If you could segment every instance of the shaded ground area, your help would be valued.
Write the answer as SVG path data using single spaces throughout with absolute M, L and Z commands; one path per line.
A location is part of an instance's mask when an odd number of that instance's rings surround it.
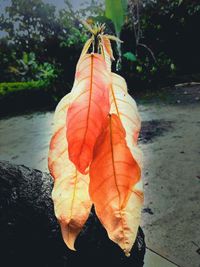
M 145 202 L 143 211 L 142 226 L 145 233 L 147 246 L 163 256 L 168 258 L 182 267 L 199 267 L 200 257 L 198 250 L 200 246 L 200 210 L 199 206 L 200 200 L 200 140 L 199 136 L 200 130 L 200 103 L 198 98 L 200 93 L 200 89 L 197 85 L 192 87 L 178 87 L 174 90 L 171 89 L 153 98 L 148 96 L 141 104 L 140 100 L 139 108 L 143 123 L 140 138 L 140 145 L 144 155 L 144 168 L 143 175 L 145 194 Z M 52 130 L 52 126 L 53 112 L 41 112 L 37 113 L 17 116 L 0 120 L 0 160 L 8 160 L 15 163 L 22 164 L 45 171 L 47 171 L 47 155 L 49 142 Z
M 177 104 L 181 105 L 196 104 L 200 104 L 200 83 L 192 82 L 194 83 L 190 83 L 178 84 L 172 87 L 160 88 L 162 89 L 151 91 L 151 90 L 135 92 L 135 96 L 137 101 L 141 103 L 149 104 L 147 103 L 163 102 L 167 104 Z
M 161 136 L 165 134 L 166 131 L 169 131 L 173 129 L 172 124 L 173 126 L 173 122 L 172 121 L 158 120 L 153 120 L 149 121 L 143 121 L 142 124 L 141 135 L 140 133 L 139 142 L 142 143 L 149 143 L 153 142 L 155 137 Z

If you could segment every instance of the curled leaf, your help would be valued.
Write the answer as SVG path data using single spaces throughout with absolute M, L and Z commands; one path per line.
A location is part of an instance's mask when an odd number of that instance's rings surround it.
M 94 40 L 94 38 L 92 37 L 88 39 L 85 44 L 82 50 L 80 57 L 84 56 L 88 51 L 91 45 Z
M 104 36 L 113 41 L 119 42 L 122 43 L 124 42 L 117 37 L 113 35 L 111 35 L 105 34 Z
M 114 60 L 111 44 L 109 39 L 108 38 L 104 38 L 104 35 L 100 35 L 100 47 L 101 53 L 106 63 L 107 70 L 108 70 L 110 74 L 112 65 L 111 59 Z
M 110 108 L 109 98 L 110 76 L 107 70 L 105 62 L 102 56 L 98 54 L 86 54 L 85 56 L 81 57 L 77 65 L 75 81 L 71 94 L 72 94 L 72 100 L 67 115 L 67 134 L 69 157 L 70 159 L 75 165 L 80 172 L 84 174 L 88 172 L 88 168 L 93 157 L 93 149 L 97 139 L 102 130 L 103 125 Z
M 131 249 L 136 236 L 134 222 L 135 215 L 131 213 L 133 210 L 138 208 L 135 201 L 136 196 L 132 196 L 134 187 L 140 180 L 141 171 L 137 163 L 134 159 L 126 143 L 125 136 L 126 134 L 118 116 L 114 114 L 111 114 L 108 119 L 103 132 L 99 138 L 94 150 L 94 158 L 90 167 L 90 181 L 89 190 L 91 198 L 94 204 L 97 215 L 107 231 L 110 239 L 117 243 L 124 251 L 128 255 Z
M 99 35 L 100 41 L 101 54 L 102 54 L 107 66 L 108 71 L 111 72 L 111 68 L 112 62 L 111 60 L 115 60 L 115 58 L 114 58 L 111 44 L 110 40 L 111 40 L 115 41 L 120 43 L 124 42 L 122 41 L 118 38 L 115 36 L 110 35 L 106 34 L 101 34 Z
M 110 40 L 106 35 L 100 35 L 101 42 L 104 50 L 104 54 L 106 52 L 110 57 L 113 61 L 114 59 L 113 53 Z
M 66 137 L 66 116 L 71 94 L 68 94 L 61 100 L 56 109 L 54 119 L 55 124 L 53 136 L 50 143 L 49 155 L 48 160 L 48 164 L 50 172 L 54 179 L 54 187 L 52 193 L 52 197 L 54 205 L 55 214 L 60 224 L 63 238 L 65 243 L 70 249 L 74 250 L 74 243 L 76 238 L 81 230 L 87 219 L 89 215 L 91 207 L 91 203 L 88 191 L 88 187 L 89 179 L 88 175 L 83 175 L 77 171 L 73 163 L 69 160 L 68 153 L 68 147 Z

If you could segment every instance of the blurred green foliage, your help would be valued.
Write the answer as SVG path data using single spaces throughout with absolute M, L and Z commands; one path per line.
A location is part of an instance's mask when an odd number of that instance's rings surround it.
M 195 78 L 196 81 L 200 79 L 200 62 L 198 59 L 200 55 L 199 49 L 200 45 L 200 39 L 198 36 L 200 21 L 200 2 L 196 0 L 189 0 L 185 1 L 177 0 L 157 0 L 153 1 L 131 1 L 138 4 L 138 9 L 134 6 L 132 11 L 129 4 L 127 19 L 121 33 L 121 38 L 124 42 L 122 46 L 122 53 L 129 51 L 136 55 L 136 61 L 127 60 L 127 58 L 123 57 L 122 66 L 122 72 L 131 85 L 133 84 L 134 89 L 141 88 L 159 89 L 161 87 L 187 81 L 188 82 Z M 132 18 L 136 15 L 139 11 L 139 16 L 136 21 Z M 137 39 L 139 35 L 139 41 Z
M 23 51 L 22 58 L 18 59 L 16 59 L 15 65 L 9 65 L 9 73 L 17 80 L 24 81 L 22 82 L 35 80 L 39 79 L 40 81 L 41 79 L 47 81 L 45 82 L 51 83 L 55 81 L 58 77 L 59 70 L 52 64 L 47 62 L 41 63 L 39 63 L 36 59 L 35 53 L 33 52 L 28 53 Z
M 123 57 L 132 62 L 133 62 L 137 61 L 136 56 L 131 52 L 127 52 L 123 54 Z
M 199 51 L 200 43 L 198 36 L 198 28 L 200 24 L 200 2 L 196 0 L 172 0 L 138 1 L 117 0 L 113 6 L 113 0 L 105 0 L 105 7 L 101 1 L 92 0 L 74 11 L 71 1 L 65 0 L 65 8 L 58 11 L 54 5 L 44 3 L 42 0 L 11 0 L 10 5 L 0 15 L 0 31 L 6 33 L 0 39 L 0 82 L 26 82 L 43 81 L 50 88 L 49 93 L 51 93 L 56 101 L 70 90 L 73 82 L 76 64 L 83 45 L 89 34 L 80 21 L 85 19 L 90 24 L 98 21 L 106 24 L 108 33 L 113 34 L 117 33 L 123 41 L 120 48 L 114 43 L 113 47 L 115 58 L 122 54 L 120 72 L 127 80 L 129 87 L 136 89 L 148 88 L 153 89 L 179 82 L 187 76 L 188 82 L 193 74 L 199 75 L 200 71 Z M 117 59 L 113 64 L 113 68 L 116 68 Z
M 40 90 L 44 90 L 47 88 L 48 84 L 44 81 L 32 81 L 28 82 L 16 82 L 0 83 L 0 97 L 10 95 L 8 94 L 24 91 Z
M 128 1 L 126 0 L 114 0 L 116 1 L 110 0 L 105 0 L 105 16 L 110 19 L 111 19 L 114 25 L 116 34 L 119 36 L 119 35 L 121 31 L 122 27 L 124 24 L 125 17 L 128 4 Z

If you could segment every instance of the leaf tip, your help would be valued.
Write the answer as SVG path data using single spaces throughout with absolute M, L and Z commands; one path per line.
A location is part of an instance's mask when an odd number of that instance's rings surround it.
M 67 225 L 63 223 L 60 222 L 61 230 L 63 239 L 65 243 L 70 250 L 76 251 L 75 247 L 74 246 L 75 241 L 77 236 L 78 236 L 79 232 L 80 232 L 78 228 L 78 230 L 72 229 L 69 224 Z
M 130 257 L 130 252 L 126 251 L 124 251 L 126 257 Z

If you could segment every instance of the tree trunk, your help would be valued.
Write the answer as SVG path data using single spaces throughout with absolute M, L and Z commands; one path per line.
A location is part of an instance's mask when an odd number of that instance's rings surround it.
M 120 248 L 108 238 L 106 232 L 100 223 L 93 209 L 84 228 L 78 237 L 75 245 L 77 252 L 70 251 L 63 242 L 59 226 L 54 215 L 51 193 L 53 185 L 53 180 L 49 174 L 20 165 L 16 165 L 6 162 L 0 162 L 0 239 L 1 243 L 0 264 L 5 267 L 13 267 L 17 266 L 22 267 L 48 267 L 103 266 L 127 266 L 138 267 L 143 266 L 143 262 L 145 251 L 145 246 L 144 235 L 140 227 L 137 238 L 129 258 L 125 257 Z

